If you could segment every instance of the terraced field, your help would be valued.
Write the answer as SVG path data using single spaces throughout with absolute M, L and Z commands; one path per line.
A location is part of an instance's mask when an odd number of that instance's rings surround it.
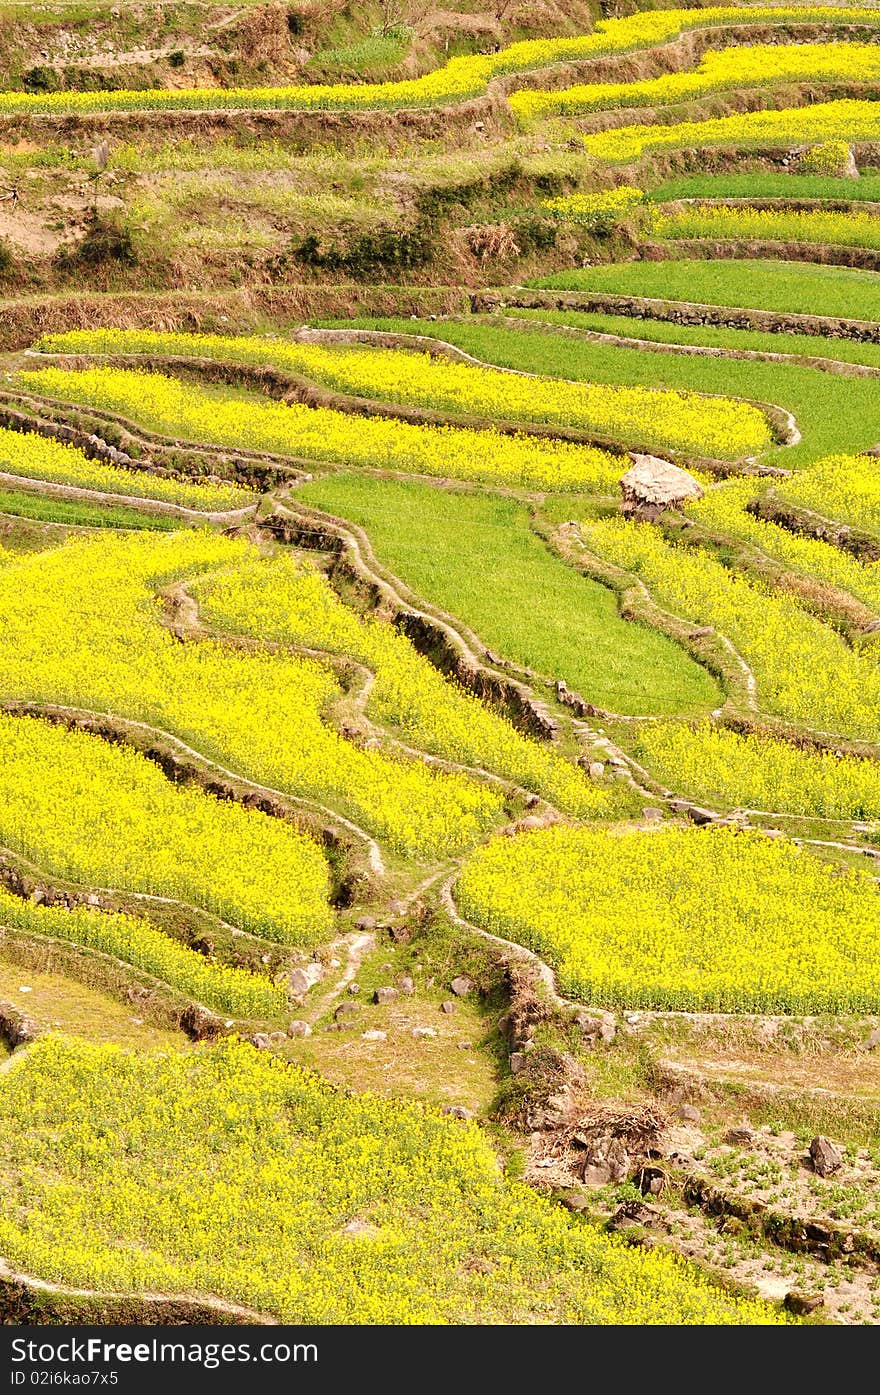
M 848 1324 L 880 1321 L 880 637 L 880 8 L 836 5 L 669 9 L 598 20 L 587 4 L 466 6 L 451 16 L 374 6 L 166 4 L 160 18 L 87 1 L 74 7 L 0 7 L 0 1305 L 5 1321 L 552 1324 Z

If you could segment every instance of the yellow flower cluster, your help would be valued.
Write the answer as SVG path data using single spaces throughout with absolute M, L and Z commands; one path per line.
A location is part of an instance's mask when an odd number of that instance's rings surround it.
M 812 510 L 826 517 L 839 520 L 872 531 L 880 532 L 880 466 L 875 456 L 836 456 L 828 457 L 780 482 L 775 491 L 783 499 Z
M 513 726 L 455 683 L 446 679 L 389 623 L 374 618 L 360 619 L 341 603 L 322 573 L 310 565 L 283 554 L 270 562 L 254 557 L 241 566 L 198 581 L 194 588 L 205 621 L 240 633 L 255 634 L 285 645 L 306 645 L 355 658 L 368 666 L 375 676 L 369 695 L 368 713 L 424 750 L 454 761 L 486 769 L 539 792 L 576 817 L 610 816 L 613 810 L 612 794 L 593 785 L 578 768 L 545 745 L 523 737 Z
M 70 909 L 37 905 L 19 899 L 0 886 L 0 925 L 31 934 L 63 940 L 104 953 L 142 970 L 207 1007 L 242 1018 L 275 1018 L 283 1012 L 288 999 L 285 990 L 265 976 L 214 962 L 168 936 L 144 920 L 120 913 L 102 912 L 85 907 Z
M 660 106 L 694 99 L 728 90 L 799 82 L 822 83 L 869 83 L 880 78 L 880 57 L 876 45 L 844 42 L 821 44 L 760 44 L 706 53 L 693 71 L 668 73 L 654 78 L 618 83 L 587 83 L 556 91 L 524 90 L 510 94 L 509 102 L 520 122 L 526 123 L 552 116 L 571 115 L 617 107 Z
M 169 502 L 194 510 L 209 511 L 231 510 L 244 507 L 256 498 L 253 493 L 230 483 L 188 483 L 155 475 L 145 470 L 129 469 L 91 459 L 75 447 L 32 432 L 18 432 L 0 427 L 0 472 L 30 479 L 68 484 L 83 489 Z
M 670 41 L 680 33 L 722 25 L 811 23 L 876 25 L 877 10 L 824 6 L 749 6 L 746 10 L 738 6 L 712 7 L 637 14 L 626 18 L 600 21 L 589 36 L 521 41 L 492 54 L 464 55 L 419 78 L 380 83 L 312 85 L 242 89 L 167 89 L 40 93 L 7 92 L 0 94 L 0 114 L 81 113 L 90 111 L 248 108 L 332 110 L 435 105 L 464 100 L 482 94 L 491 78 L 508 72 L 525 71 L 558 62 L 573 61 L 629 51 Z
M 601 232 L 610 231 L 623 215 L 644 202 L 645 195 L 642 190 L 633 186 L 622 185 L 610 190 L 595 193 L 563 195 L 543 202 L 543 206 L 561 218 L 584 226 L 591 230 Z
M 620 475 L 620 459 L 604 451 L 566 442 L 505 435 L 493 429 L 470 430 L 453 426 L 420 426 L 385 418 L 354 416 L 337 410 L 269 402 L 262 398 L 223 395 L 161 374 L 99 368 L 78 372 L 47 368 L 20 374 L 17 381 L 38 392 L 125 415 L 164 434 L 241 449 L 266 451 L 295 458 L 527 488 L 603 492 L 615 489 Z
M 696 149 L 731 146 L 745 149 L 784 146 L 799 142 L 845 141 L 849 143 L 876 141 L 880 136 L 880 114 L 876 102 L 843 99 L 800 108 L 760 111 L 666 125 L 632 125 L 615 128 L 582 137 L 584 147 L 589 154 L 606 161 L 619 163 L 633 160 L 647 152 L 668 148 Z
M 618 565 L 638 575 L 660 604 L 694 623 L 712 625 L 731 641 L 756 675 L 760 704 L 767 710 L 818 729 L 876 741 L 880 711 L 880 668 L 868 653 L 855 652 L 836 631 L 811 614 L 789 596 L 770 593 L 755 580 L 731 571 L 706 552 L 667 544 L 658 530 L 648 525 L 610 520 L 580 524 L 588 546 Z
M 564 991 L 590 1003 L 663 1009 L 777 1012 L 876 1012 L 880 1007 L 880 947 L 877 936 L 880 896 L 870 875 L 830 866 L 785 840 L 770 840 L 758 831 L 680 829 L 668 825 L 656 831 L 556 828 L 491 842 L 471 856 L 457 883 L 456 896 L 464 914 L 493 933 L 528 945 L 555 965 Z
M 170 783 L 157 766 L 137 752 L 83 732 L 68 730 L 37 719 L 0 715 L 0 841 L 54 875 L 86 885 L 170 897 L 201 908 L 248 931 L 283 943 L 313 945 L 326 935 L 331 923 L 328 869 L 319 845 L 286 823 L 228 801 L 219 801 L 195 789 Z
M 431 770 L 418 760 L 396 759 L 346 741 L 323 719 L 327 707 L 341 696 L 334 673 L 314 660 L 210 642 L 178 643 L 165 626 L 155 594 L 165 583 L 216 567 L 234 568 L 253 552 L 247 543 L 205 533 L 183 532 L 170 535 L 102 535 L 24 558 L 0 569 L 0 694 L 7 697 L 70 704 L 143 721 L 170 732 L 220 764 L 262 784 L 329 805 L 368 826 L 398 850 L 409 855 L 442 855 L 469 845 L 500 814 L 501 795 L 468 777 Z
M 729 1295 L 672 1253 L 623 1245 L 499 1172 L 495 1151 L 475 1125 L 449 1120 L 416 1104 L 336 1091 L 318 1077 L 235 1040 L 185 1053 L 140 1055 L 68 1038 L 49 1037 L 38 1042 L 0 1082 L 0 1252 L 12 1266 L 51 1282 L 104 1291 L 187 1293 L 236 1301 L 283 1322 L 302 1324 L 740 1324 L 784 1322 L 770 1305 Z
M 708 526 L 747 543 L 793 570 L 850 592 L 880 613 L 880 563 L 863 564 L 852 555 L 826 542 L 796 534 L 776 524 L 756 518 L 746 510 L 745 505 L 756 496 L 755 480 L 741 479 L 708 490 L 703 499 L 687 505 L 686 512 Z M 814 470 L 824 471 L 829 462 L 822 462 L 819 467 L 811 467 L 804 471 L 808 490 L 815 490 Z M 837 457 L 838 466 L 844 474 L 848 462 L 846 457 Z M 791 487 L 798 491 L 800 476 L 794 474 Z M 783 487 L 787 490 L 790 482 L 786 480 Z
M 760 735 L 746 736 L 704 722 L 695 727 L 673 722 L 651 722 L 640 727 L 632 752 L 658 779 L 681 792 L 724 809 L 741 808 L 843 820 L 880 818 L 880 766 L 877 762 L 837 756 L 834 752 L 803 750 L 791 744 Z
M 666 239 L 729 239 L 840 245 L 875 249 L 880 248 L 880 222 L 875 215 L 862 212 L 837 212 L 826 210 L 776 210 L 721 205 L 697 204 L 674 211 L 656 210 L 651 220 L 651 230 L 655 236 Z
M 799 157 L 797 163 L 797 172 L 801 174 L 809 174 L 827 177 L 839 177 L 845 174 L 849 163 L 851 152 L 849 144 L 841 140 L 829 140 L 808 148 Z
M 198 356 L 270 365 L 305 376 L 341 392 L 453 413 L 578 428 L 611 439 L 652 444 L 656 447 L 729 458 L 763 449 L 771 439 L 766 420 L 759 408 L 729 399 L 673 390 L 568 382 L 435 358 L 425 353 L 379 348 L 330 347 L 248 337 L 200 336 L 111 330 L 60 335 L 42 341 L 46 350 L 79 353 L 142 353 Z M 595 197 L 613 200 L 623 190 Z

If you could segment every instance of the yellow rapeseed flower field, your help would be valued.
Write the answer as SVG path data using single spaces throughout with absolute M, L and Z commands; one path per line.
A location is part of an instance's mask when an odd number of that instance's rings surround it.
M 326 936 L 331 924 L 328 866 L 317 843 L 285 822 L 228 801 L 220 801 L 194 788 L 172 784 L 155 764 L 136 751 L 83 732 L 68 730 L 38 719 L 0 714 L 0 843 L 19 852 L 49 873 L 86 885 L 170 897 L 204 909 L 241 928 L 283 943 L 313 945 Z
M 612 1006 L 743 1012 L 880 1012 L 880 943 L 877 936 L 880 895 L 870 875 L 830 865 L 792 843 L 769 839 L 759 831 L 665 827 L 653 831 L 555 828 L 490 842 L 471 857 L 457 882 L 456 898 L 465 915 L 491 932 L 533 948 L 555 966 L 563 992 L 591 1003 Z
M 268 561 L 253 556 L 240 566 L 199 580 L 192 586 L 205 621 L 236 632 L 255 635 L 283 644 L 309 646 L 352 657 L 369 666 L 375 677 L 369 695 L 368 712 L 408 741 L 443 758 L 486 769 L 542 793 L 566 811 L 578 817 L 609 817 L 616 807 L 613 794 L 592 784 L 573 763 L 560 757 L 550 746 L 523 737 L 512 725 L 457 684 L 445 678 L 388 622 L 374 618 L 360 619 L 340 601 L 324 575 L 313 566 L 284 554 Z
M 0 1252 L 12 1266 L 55 1283 L 105 1291 L 183 1293 L 220 1297 L 290 1323 L 740 1324 L 784 1322 L 769 1304 L 730 1295 L 670 1252 L 626 1246 L 500 1173 L 494 1149 L 475 1125 L 447 1119 L 417 1104 L 337 1091 L 320 1078 L 234 1039 L 187 1053 L 140 1055 L 68 1038 L 50 1037 L 38 1043 L 0 1081 Z
M 854 650 L 838 632 L 805 609 L 791 596 L 773 593 L 756 579 L 730 570 L 708 552 L 667 543 L 656 527 L 610 519 L 580 524 L 585 540 L 593 550 L 641 578 L 660 604 L 693 623 L 711 625 L 729 639 L 755 673 L 760 708 L 822 731 L 875 741 L 880 720 L 880 666 L 870 652 Z
M 640 124 L 619 127 L 583 136 L 583 145 L 588 154 L 605 161 L 616 163 L 628 162 L 654 150 L 669 148 L 695 149 L 731 146 L 747 149 L 841 140 L 848 143 L 876 141 L 880 136 L 880 113 L 875 102 L 850 99 L 841 99 L 800 108 L 759 111 L 701 120 L 656 125 Z
M 493 429 L 471 430 L 454 426 L 420 426 L 388 418 L 353 415 L 341 411 L 222 395 L 162 374 L 98 368 L 75 372 L 52 367 L 17 375 L 19 383 L 45 395 L 118 413 L 171 437 L 278 454 L 292 458 L 526 488 L 609 492 L 615 488 L 621 472 L 620 458 L 592 447 L 559 441 L 505 435 Z
M 651 233 L 662 239 L 724 239 L 805 243 L 815 245 L 840 245 L 873 249 L 880 248 L 880 222 L 874 213 L 819 210 L 776 210 L 698 203 L 692 206 L 674 210 L 655 210 L 651 220 Z
M 49 352 L 187 355 L 271 365 L 310 378 L 340 392 L 453 413 L 576 428 L 619 442 L 633 441 L 681 451 L 728 458 L 764 449 L 771 439 L 766 419 L 759 408 L 726 398 L 672 390 L 568 382 L 432 357 L 428 354 L 397 349 L 342 347 L 255 338 L 107 330 L 94 332 L 77 331 L 44 339 L 40 345 Z
M 0 114 L 83 113 L 92 111 L 250 108 L 323 110 L 421 106 L 461 101 L 481 94 L 494 76 L 557 63 L 631 51 L 666 42 L 687 31 L 725 25 L 815 24 L 876 25 L 877 10 L 827 6 L 747 6 L 712 7 L 640 13 L 621 19 L 601 20 L 589 36 L 519 41 L 493 53 L 460 56 L 422 77 L 378 83 L 306 85 L 280 87 L 73 91 L 45 93 L 7 92 L 0 94 Z
M 657 77 L 628 82 L 579 84 L 556 91 L 528 89 L 511 93 L 509 103 L 523 124 L 552 116 L 571 115 L 617 107 L 660 106 L 686 101 L 728 90 L 807 82 L 821 84 L 872 82 L 880 78 L 880 54 L 874 44 L 840 42 L 800 44 L 757 44 L 706 53 L 693 71 L 668 73 Z
M 155 595 L 164 584 L 215 568 L 233 568 L 252 554 L 247 542 L 195 531 L 161 535 L 103 536 L 69 542 L 58 549 L 25 557 L 0 569 L 0 695 L 66 704 L 144 721 L 169 732 L 237 774 L 279 790 L 326 804 L 364 824 L 402 853 L 414 856 L 441 855 L 468 846 L 497 818 L 503 805 L 500 793 L 465 776 L 432 770 L 418 760 L 392 757 L 345 740 L 325 719 L 325 710 L 342 695 L 332 670 L 313 659 L 200 641 L 181 644 L 162 623 L 163 609 Z
M 285 989 L 264 975 L 210 960 L 162 932 L 145 920 L 126 914 L 105 912 L 85 907 L 42 906 L 20 899 L 0 885 L 0 925 L 35 936 L 47 936 L 98 951 L 144 971 L 205 1006 L 243 1018 L 274 1018 L 283 1012 L 288 1000 Z M 135 779 L 130 786 L 129 794 L 135 798 L 140 783 Z
M 825 517 L 842 521 L 871 531 L 880 532 L 880 470 L 876 457 L 835 455 L 828 457 L 778 483 L 775 490 L 781 498 L 814 511 Z
M 880 763 L 872 760 L 842 757 L 831 751 L 802 749 L 791 743 L 756 734 L 745 736 L 707 722 L 696 725 L 662 721 L 642 724 L 632 744 L 633 755 L 658 779 L 682 793 L 729 811 L 738 808 L 833 819 L 880 819 Z
M 33 432 L 20 432 L 0 427 L 0 471 L 29 479 L 62 483 L 85 489 L 173 503 L 193 510 L 210 511 L 232 510 L 245 507 L 257 498 L 253 493 L 232 483 L 190 483 L 160 476 L 146 470 L 130 469 L 92 459 L 78 448 Z
M 827 542 L 797 534 L 777 524 L 757 518 L 747 511 L 746 505 L 757 494 L 754 479 L 729 480 L 707 491 L 703 499 L 686 505 L 686 513 L 726 536 L 744 541 L 793 571 L 850 592 L 880 613 L 880 563 L 863 563 L 854 556 Z M 827 497 L 821 493 L 820 482 L 834 472 L 841 481 L 846 481 L 850 464 L 856 480 L 863 474 L 868 483 L 872 483 L 869 464 L 860 470 L 858 460 L 838 457 L 835 462 L 824 461 L 803 471 L 807 494 L 828 507 L 835 499 L 833 488 L 829 488 Z M 799 472 L 780 482 L 786 498 L 798 494 L 804 487 Z

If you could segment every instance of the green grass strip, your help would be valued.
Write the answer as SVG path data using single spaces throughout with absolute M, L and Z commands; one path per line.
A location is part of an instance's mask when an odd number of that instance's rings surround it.
M 715 680 L 672 641 L 654 631 L 620 619 L 615 596 L 609 589 L 584 577 L 558 559 L 530 529 L 527 509 L 511 500 L 445 491 L 413 481 L 392 481 L 337 474 L 311 482 L 296 492 L 304 501 L 366 528 L 379 560 L 427 600 L 458 617 L 496 651 L 522 665 L 567 682 L 590 701 L 614 711 L 636 716 L 710 709 L 721 701 Z

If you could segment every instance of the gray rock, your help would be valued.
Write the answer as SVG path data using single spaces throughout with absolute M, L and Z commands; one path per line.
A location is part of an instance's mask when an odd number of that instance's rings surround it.
M 470 993 L 474 985 L 472 980 L 465 975 L 460 975 L 451 981 L 450 986 L 452 992 L 458 997 L 465 997 Z
M 374 1003 L 378 1005 L 383 1005 L 392 1002 L 398 998 L 399 994 L 398 989 L 388 986 L 384 986 L 376 989 L 373 996 Z
M 441 1113 L 447 1116 L 462 1120 L 468 1120 L 473 1118 L 473 1111 L 459 1105 L 447 1105 L 442 1106 Z
M 334 1019 L 338 1021 L 355 1017 L 360 1014 L 360 1008 L 358 1004 L 350 1002 L 344 1002 L 337 1006 L 334 1012 Z
M 601 1187 L 609 1185 L 612 1179 L 609 1167 L 605 1164 L 586 1163 L 581 1174 L 584 1185 L 588 1187 Z
M 687 1103 L 682 1103 L 676 1111 L 677 1118 L 685 1123 L 692 1123 L 697 1124 L 701 1122 L 701 1114 L 699 1110 L 693 1106 Z
M 598 761 L 593 761 L 588 764 L 587 771 L 588 775 L 591 780 L 600 780 L 604 775 L 605 771 L 605 767 L 603 763 Z
M 288 977 L 288 984 L 291 994 L 296 997 L 301 997 L 305 995 L 313 985 L 313 981 L 302 967 L 292 970 Z
M 287 1040 L 287 1033 L 277 1029 L 269 1034 L 269 1040 L 272 1045 L 278 1045 Z
M 251 1039 L 253 1045 L 258 1049 L 264 1050 L 270 1048 L 271 1042 L 269 1035 L 265 1033 L 255 1033 Z
M 406 995 L 412 995 L 415 990 L 414 981 L 411 976 L 405 975 L 399 981 L 400 991 Z
M 589 1199 L 583 1190 L 579 1188 L 568 1188 L 558 1194 L 557 1199 L 568 1211 L 579 1212 L 589 1208 Z
M 440 1005 L 440 1011 L 443 1013 L 448 1015 L 454 1013 L 455 1009 L 455 1003 L 450 1000 L 445 1000 Z
M 365 915 L 358 918 L 355 923 L 355 929 L 361 932 L 372 932 L 376 927 L 376 921 L 375 917 L 369 915 Z
M 287 1030 L 288 1037 L 297 1038 L 304 1038 L 312 1035 L 312 1028 L 308 1023 L 302 1020 L 292 1020 Z
M 824 1303 L 823 1295 L 816 1293 L 809 1293 L 793 1290 L 786 1295 L 783 1306 L 790 1312 L 799 1316 L 806 1316 L 822 1307 Z
M 880 1044 L 880 1028 L 875 1028 L 870 1034 L 862 1046 L 866 1050 L 875 1050 Z
M 381 1030 L 375 1029 L 371 1029 L 362 1033 L 362 1039 L 366 1041 L 370 1041 L 374 1042 L 385 1041 L 387 1037 L 387 1033 Z
M 630 1163 L 629 1155 L 625 1145 L 620 1138 L 611 1141 L 606 1154 L 606 1164 L 609 1170 L 612 1182 L 619 1182 L 625 1179 L 629 1173 Z
M 578 1012 L 574 1020 L 588 1042 L 592 1044 L 600 1040 L 608 1045 L 615 1040 L 616 1033 L 615 1020 L 611 1014 L 596 1015 L 584 1012 Z
M 825 1136 L 815 1136 L 810 1144 L 809 1151 L 814 1170 L 820 1177 L 827 1177 L 837 1171 L 843 1165 L 843 1155 Z
M 356 995 L 360 993 L 360 985 L 356 982 L 351 982 L 348 987 L 348 991 L 350 995 Z
M 519 1050 L 510 1054 L 509 1061 L 510 1070 L 512 1074 L 518 1074 L 524 1067 L 526 1063 L 525 1054 Z
M 752 1145 L 754 1141 L 754 1137 L 752 1131 L 745 1127 L 737 1127 L 731 1129 L 724 1135 L 723 1142 L 728 1145 L 736 1147 L 748 1147 Z
M 414 1039 L 421 1040 L 423 1039 L 428 1040 L 436 1038 L 437 1034 L 436 1029 L 426 1026 L 421 1026 L 412 1028 L 412 1035 Z

